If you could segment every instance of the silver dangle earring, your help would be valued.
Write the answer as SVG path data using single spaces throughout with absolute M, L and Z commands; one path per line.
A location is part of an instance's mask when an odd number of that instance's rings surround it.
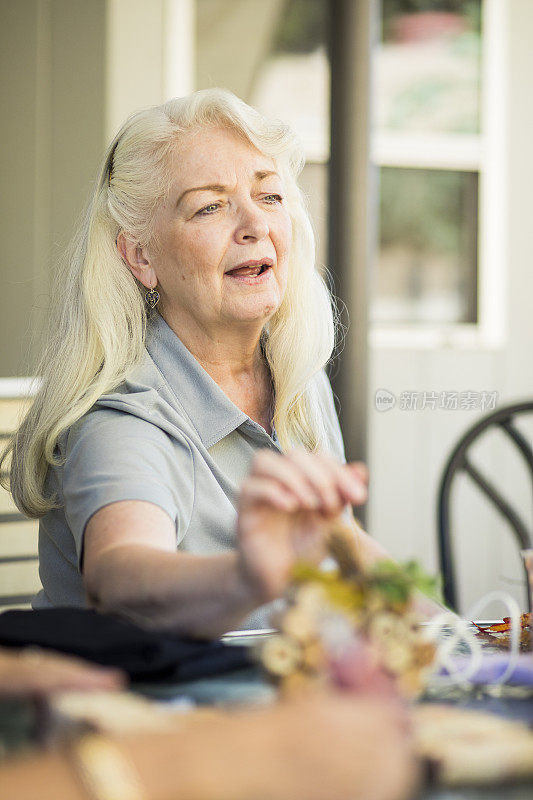
M 145 301 L 148 307 L 151 309 L 155 308 L 160 299 L 160 295 L 158 291 L 154 287 L 150 287 L 150 288 L 145 294 Z

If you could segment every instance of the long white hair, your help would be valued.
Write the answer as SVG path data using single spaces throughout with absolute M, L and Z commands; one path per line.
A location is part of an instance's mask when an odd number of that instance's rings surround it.
M 18 508 L 36 518 L 54 507 L 54 498 L 44 496 L 44 485 L 49 465 L 59 463 L 56 446 L 59 435 L 85 414 L 101 395 L 115 389 L 142 359 L 147 318 L 141 288 L 117 252 L 116 239 L 122 229 L 143 247 L 152 241 L 155 212 L 168 191 L 170 182 L 170 155 L 184 130 L 214 124 L 230 128 L 274 161 L 286 188 L 287 206 L 292 222 L 292 244 L 284 301 L 263 331 L 263 347 L 271 372 L 275 393 L 274 424 L 282 449 L 299 444 L 312 451 L 324 446 L 326 434 L 320 411 L 315 376 L 330 359 L 334 343 L 334 321 L 330 294 L 315 264 L 315 241 L 306 203 L 296 181 L 305 161 L 297 140 L 289 127 L 278 121 L 269 121 L 225 89 L 208 89 L 138 112 L 128 119 L 107 150 L 88 209 L 66 257 L 53 298 L 48 346 L 37 371 L 43 380 L 29 411 L 2 457 L 1 464 L 11 456 L 10 488 Z

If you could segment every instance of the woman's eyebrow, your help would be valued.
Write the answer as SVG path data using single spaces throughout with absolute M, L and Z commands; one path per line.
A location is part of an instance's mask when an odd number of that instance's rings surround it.
M 226 191 L 228 187 L 218 184 L 209 184 L 204 186 L 194 187 L 190 188 L 184 191 L 179 197 L 177 201 L 176 206 L 178 206 L 186 195 L 192 192 L 205 191 L 213 191 L 218 193 L 222 193 Z
M 219 193 L 223 193 L 228 191 L 228 187 L 221 184 L 208 184 L 202 186 L 192 187 L 184 191 L 179 197 L 176 204 L 178 206 L 186 195 L 192 192 L 205 191 L 213 191 Z M 279 175 L 276 171 L 270 170 L 262 170 L 254 172 L 254 178 L 256 181 L 260 181 L 272 176 L 279 177 Z
M 254 176 L 256 180 L 262 180 L 268 177 L 272 176 L 279 177 L 279 175 L 276 171 L 272 170 L 267 170 L 269 171 L 257 171 Z

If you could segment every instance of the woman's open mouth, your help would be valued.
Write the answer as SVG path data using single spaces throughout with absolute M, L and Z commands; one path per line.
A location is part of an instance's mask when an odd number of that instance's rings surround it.
M 225 275 L 230 278 L 244 283 L 253 284 L 261 283 L 268 279 L 269 275 L 272 270 L 272 265 L 266 261 L 262 263 L 248 264 L 233 269 L 226 272 Z

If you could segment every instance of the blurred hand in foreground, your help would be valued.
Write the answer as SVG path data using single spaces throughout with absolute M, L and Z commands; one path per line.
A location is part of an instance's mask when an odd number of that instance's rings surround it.
M 124 685 L 126 680 L 125 676 L 120 670 L 91 665 L 79 659 L 33 648 L 16 651 L 0 649 L 0 696 L 39 696 L 62 690 L 74 690 L 81 691 L 118 689 Z
M 237 533 L 242 573 L 255 590 L 259 602 L 266 602 L 282 594 L 290 578 L 291 569 L 297 560 L 307 560 L 318 564 L 325 554 L 324 537 L 329 523 L 340 514 L 347 504 L 359 505 L 366 502 L 368 475 L 365 465 L 359 463 L 342 464 L 330 456 L 296 449 L 286 454 L 279 454 L 269 450 L 259 451 L 254 459 L 250 474 L 243 484 L 239 501 Z
M 272 764 L 267 756 L 264 769 L 276 776 L 276 796 L 314 800 L 398 800 L 413 796 L 420 776 L 419 765 L 413 753 L 406 709 L 391 697 L 384 699 L 344 692 L 316 692 L 295 700 L 291 700 L 272 711 L 272 717 L 276 716 L 276 735 L 279 739 L 279 760 Z

